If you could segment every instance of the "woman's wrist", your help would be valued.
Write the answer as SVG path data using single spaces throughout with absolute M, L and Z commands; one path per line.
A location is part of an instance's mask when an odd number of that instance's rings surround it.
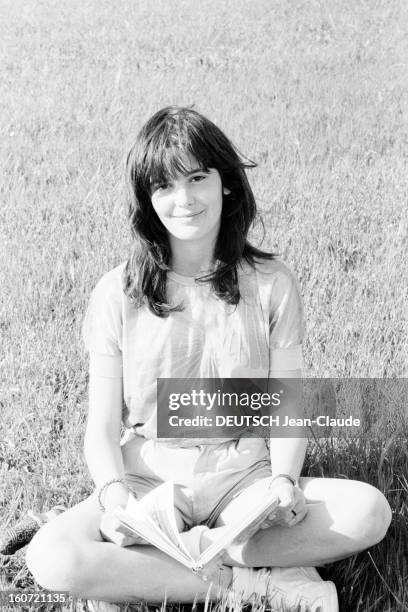
M 99 506 L 102 511 L 110 510 L 119 505 L 126 505 L 129 493 L 129 488 L 124 479 L 118 479 L 113 479 L 105 483 L 97 489 Z
M 271 486 L 277 482 L 280 481 L 288 482 L 294 486 L 299 488 L 299 480 L 293 476 L 289 474 L 285 473 L 278 473 L 280 474 L 273 475 L 272 478 L 270 482 L 270 486 Z

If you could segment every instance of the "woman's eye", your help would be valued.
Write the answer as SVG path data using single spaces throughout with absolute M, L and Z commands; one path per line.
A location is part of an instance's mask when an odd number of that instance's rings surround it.
M 168 188 L 169 186 L 169 184 L 167 183 L 162 183 L 154 185 L 153 190 L 153 192 L 159 192 L 164 190 Z
M 206 178 L 204 175 L 196 175 L 191 178 L 192 182 L 200 182 Z

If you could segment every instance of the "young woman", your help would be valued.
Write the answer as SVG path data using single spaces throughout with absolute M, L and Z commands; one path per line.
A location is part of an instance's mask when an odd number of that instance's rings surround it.
M 219 128 L 191 108 L 167 107 L 155 114 L 142 128 L 126 162 L 130 192 L 130 222 L 135 245 L 127 262 L 107 273 L 93 290 L 84 325 L 84 339 L 90 355 L 89 414 L 85 439 L 85 456 L 97 490 L 87 499 L 40 529 L 28 549 L 27 563 L 35 578 L 45 588 L 68 591 L 83 598 L 113 602 L 147 600 L 184 602 L 222 597 L 228 590 L 246 602 L 252 596 L 267 597 L 272 608 L 290 610 L 307 605 L 312 610 L 338 610 L 334 584 L 322 581 L 314 567 L 345 557 L 373 545 L 384 537 L 390 521 L 391 511 L 383 495 L 372 486 L 360 482 L 330 479 L 300 478 L 307 442 L 302 438 L 272 438 L 268 446 L 264 439 L 214 440 L 157 439 L 156 378 L 291 378 L 300 376 L 303 329 L 301 300 L 293 274 L 280 260 L 251 246 L 246 237 L 256 214 L 256 204 L 244 170 L 254 165 L 243 158 Z M 229 547 L 216 568 L 206 570 L 214 584 L 210 590 L 204 576 L 196 576 L 164 554 L 121 531 L 110 514 L 116 506 L 126 504 L 130 488 L 139 498 L 168 478 L 175 481 L 175 507 L 179 528 L 192 551 L 202 551 L 235 515 L 248 485 L 261 480 L 280 501 L 276 518 L 264 517 L 255 534 L 243 543 Z M 121 424 L 127 429 L 121 440 Z

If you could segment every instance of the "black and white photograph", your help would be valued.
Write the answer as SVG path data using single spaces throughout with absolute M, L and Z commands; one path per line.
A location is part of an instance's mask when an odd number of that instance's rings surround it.
M 1 0 L 0 5 L 1 73 L 0 327 L 1 349 L 0 504 L 0 610 L 35 612 L 370 612 L 408 612 L 408 4 L 402 0 L 219 0 L 99 0 Z

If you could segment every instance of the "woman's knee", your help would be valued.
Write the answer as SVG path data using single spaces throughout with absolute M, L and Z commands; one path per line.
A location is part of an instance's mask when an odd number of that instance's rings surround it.
M 366 483 L 356 483 L 356 489 L 354 499 L 354 506 L 356 514 L 354 517 L 354 524 L 352 527 L 353 536 L 357 544 L 357 550 L 363 550 L 380 542 L 385 536 L 391 522 L 392 516 L 392 512 L 389 504 L 382 492 L 373 486 Z M 351 521 L 353 521 L 353 515 L 351 515 Z
M 27 566 L 38 584 L 47 589 L 59 591 L 80 592 L 85 591 L 87 578 L 85 558 L 82 547 L 76 542 L 57 530 L 53 524 L 49 523 L 41 528 L 34 537 L 28 547 L 26 555 Z
M 383 493 L 374 487 L 370 486 L 370 503 L 369 514 L 371 518 L 372 530 L 370 535 L 371 537 L 372 545 L 377 543 L 385 537 L 392 519 L 392 510 L 386 498 Z

